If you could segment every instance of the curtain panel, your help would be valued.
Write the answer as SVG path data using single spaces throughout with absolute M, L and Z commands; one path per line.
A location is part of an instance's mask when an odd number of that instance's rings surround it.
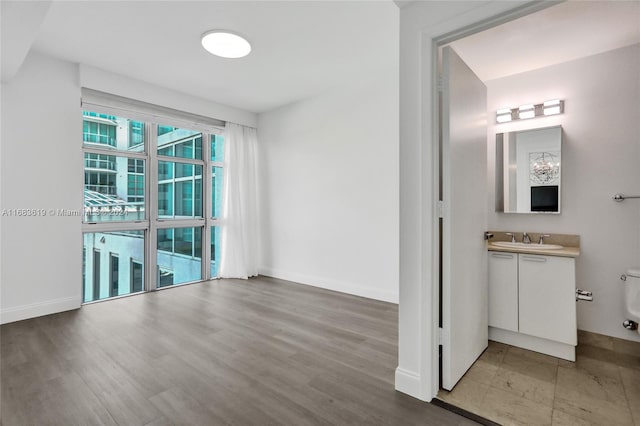
M 240 278 L 245 279 L 258 274 L 258 242 L 257 189 L 257 129 L 227 122 L 225 129 L 225 149 L 224 162 L 225 178 L 223 184 L 223 200 L 220 241 L 221 248 L 219 274 L 220 278 Z

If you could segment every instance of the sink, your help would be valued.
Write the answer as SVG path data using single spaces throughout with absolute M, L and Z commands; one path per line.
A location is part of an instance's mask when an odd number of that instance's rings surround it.
M 504 248 L 511 248 L 533 250 L 556 250 L 564 248 L 562 245 L 552 244 L 545 244 L 529 243 L 515 242 L 497 241 L 490 243 L 494 246 Z

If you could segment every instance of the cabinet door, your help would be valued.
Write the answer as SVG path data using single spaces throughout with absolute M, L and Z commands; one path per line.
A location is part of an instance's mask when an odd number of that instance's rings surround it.
M 526 334 L 573 345 L 577 345 L 577 335 L 575 289 L 575 262 L 573 258 L 520 254 L 519 259 L 519 331 Z
M 497 252 L 489 252 L 489 326 L 518 332 L 518 255 L 513 253 Z

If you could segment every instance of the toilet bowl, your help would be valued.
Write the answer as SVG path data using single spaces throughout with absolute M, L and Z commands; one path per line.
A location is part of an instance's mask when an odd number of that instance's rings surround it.
M 640 328 L 638 328 L 638 323 L 640 323 L 640 268 L 634 268 L 627 270 L 624 282 L 624 301 L 626 320 L 624 326 L 631 329 L 635 328 L 640 334 Z

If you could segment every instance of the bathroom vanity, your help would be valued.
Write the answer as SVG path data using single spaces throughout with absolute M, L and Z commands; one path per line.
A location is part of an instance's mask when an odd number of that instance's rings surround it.
M 579 237 L 572 235 L 558 235 L 547 237 L 544 244 L 538 244 L 540 234 L 531 234 L 531 244 L 512 243 L 505 233 L 492 232 L 496 238 L 487 244 L 489 263 L 489 339 L 543 353 L 575 362 L 575 348 L 577 341 L 575 258 L 579 256 Z

